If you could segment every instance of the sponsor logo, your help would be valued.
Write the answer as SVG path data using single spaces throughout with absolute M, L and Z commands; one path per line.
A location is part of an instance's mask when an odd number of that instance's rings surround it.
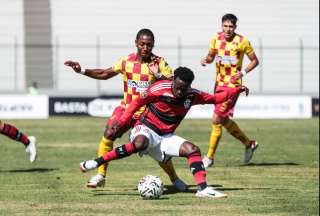
M 140 81 L 130 80 L 129 78 L 128 83 L 128 87 L 131 88 L 135 88 L 137 92 L 141 92 L 144 91 L 150 86 L 151 82 L 149 81 Z
M 227 64 L 233 64 L 233 65 L 237 64 L 238 59 L 236 58 L 238 57 L 232 56 L 216 56 L 215 59 L 216 62 L 222 64 L 226 65 Z
M 54 112 L 57 113 L 87 113 L 87 104 L 84 102 L 59 102 L 59 101 L 54 103 Z

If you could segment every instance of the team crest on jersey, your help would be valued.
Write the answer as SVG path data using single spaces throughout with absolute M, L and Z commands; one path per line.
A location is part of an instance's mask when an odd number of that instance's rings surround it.
M 191 107 L 191 100 L 190 99 L 186 99 L 184 102 L 184 107 L 187 109 Z
M 141 92 L 140 93 L 140 98 L 144 98 L 143 99 L 147 97 L 147 95 L 148 95 L 146 90 Z

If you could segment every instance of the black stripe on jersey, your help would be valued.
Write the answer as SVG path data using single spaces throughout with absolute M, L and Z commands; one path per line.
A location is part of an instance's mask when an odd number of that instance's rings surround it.
M 163 113 L 156 108 L 153 104 L 149 104 L 148 107 L 151 112 L 158 118 L 159 118 L 159 120 L 166 124 L 175 124 L 180 122 L 184 117 L 185 116 L 169 116 Z

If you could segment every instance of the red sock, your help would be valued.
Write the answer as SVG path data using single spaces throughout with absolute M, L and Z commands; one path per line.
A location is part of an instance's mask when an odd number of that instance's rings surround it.
M 122 145 L 103 155 L 103 158 L 105 162 L 110 162 L 108 161 L 119 159 L 130 156 L 134 151 L 135 149 L 133 143 L 129 142 L 129 143 Z
M 202 163 L 201 154 L 198 152 L 194 152 L 196 153 L 189 154 L 187 158 L 190 169 L 194 177 L 194 180 L 196 184 L 202 188 L 207 186 L 206 183 L 206 172 L 203 166 L 203 161 Z
M 1 133 L 14 140 L 18 141 L 22 143 L 26 146 L 30 143 L 30 142 L 27 136 L 21 132 L 15 127 L 12 125 L 4 123 L 4 127 Z

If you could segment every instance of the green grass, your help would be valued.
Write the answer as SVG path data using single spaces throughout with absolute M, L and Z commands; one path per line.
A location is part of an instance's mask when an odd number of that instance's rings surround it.
M 99 118 L 51 118 L 47 120 L 12 120 L 8 122 L 13 124 L 26 133 L 36 135 L 38 139 L 38 161 L 31 165 L 27 160 L 22 145 L 0 135 L 0 215 L 163 215 L 189 215 L 250 216 L 258 215 L 275 216 L 293 216 L 297 215 L 306 216 L 319 214 L 319 119 L 297 120 L 237 120 L 238 124 L 248 135 L 257 139 L 261 144 L 253 159 L 253 164 L 246 166 L 242 165 L 244 147 L 224 131 L 217 154 L 214 167 L 210 168 L 207 175 L 209 184 L 228 194 L 228 198 L 219 200 L 201 199 L 195 197 L 194 192 L 196 188 L 184 158 L 175 158 L 174 162 L 178 175 L 190 185 L 190 191 L 185 193 L 178 193 L 170 190 L 159 200 L 142 200 L 139 196 L 137 190 L 138 179 L 147 174 L 160 175 L 166 186 L 170 186 L 170 181 L 154 161 L 148 157 L 140 158 L 134 155 L 127 159 L 111 162 L 106 187 L 102 189 L 90 190 L 85 187 L 86 180 L 95 172 L 83 174 L 79 171 L 78 163 L 83 160 L 95 158 L 97 147 L 105 125 L 105 119 Z M 210 129 L 210 120 L 185 120 L 182 124 L 177 133 L 200 146 L 202 153 L 206 153 Z M 115 143 L 120 144 L 127 141 L 127 134 Z

